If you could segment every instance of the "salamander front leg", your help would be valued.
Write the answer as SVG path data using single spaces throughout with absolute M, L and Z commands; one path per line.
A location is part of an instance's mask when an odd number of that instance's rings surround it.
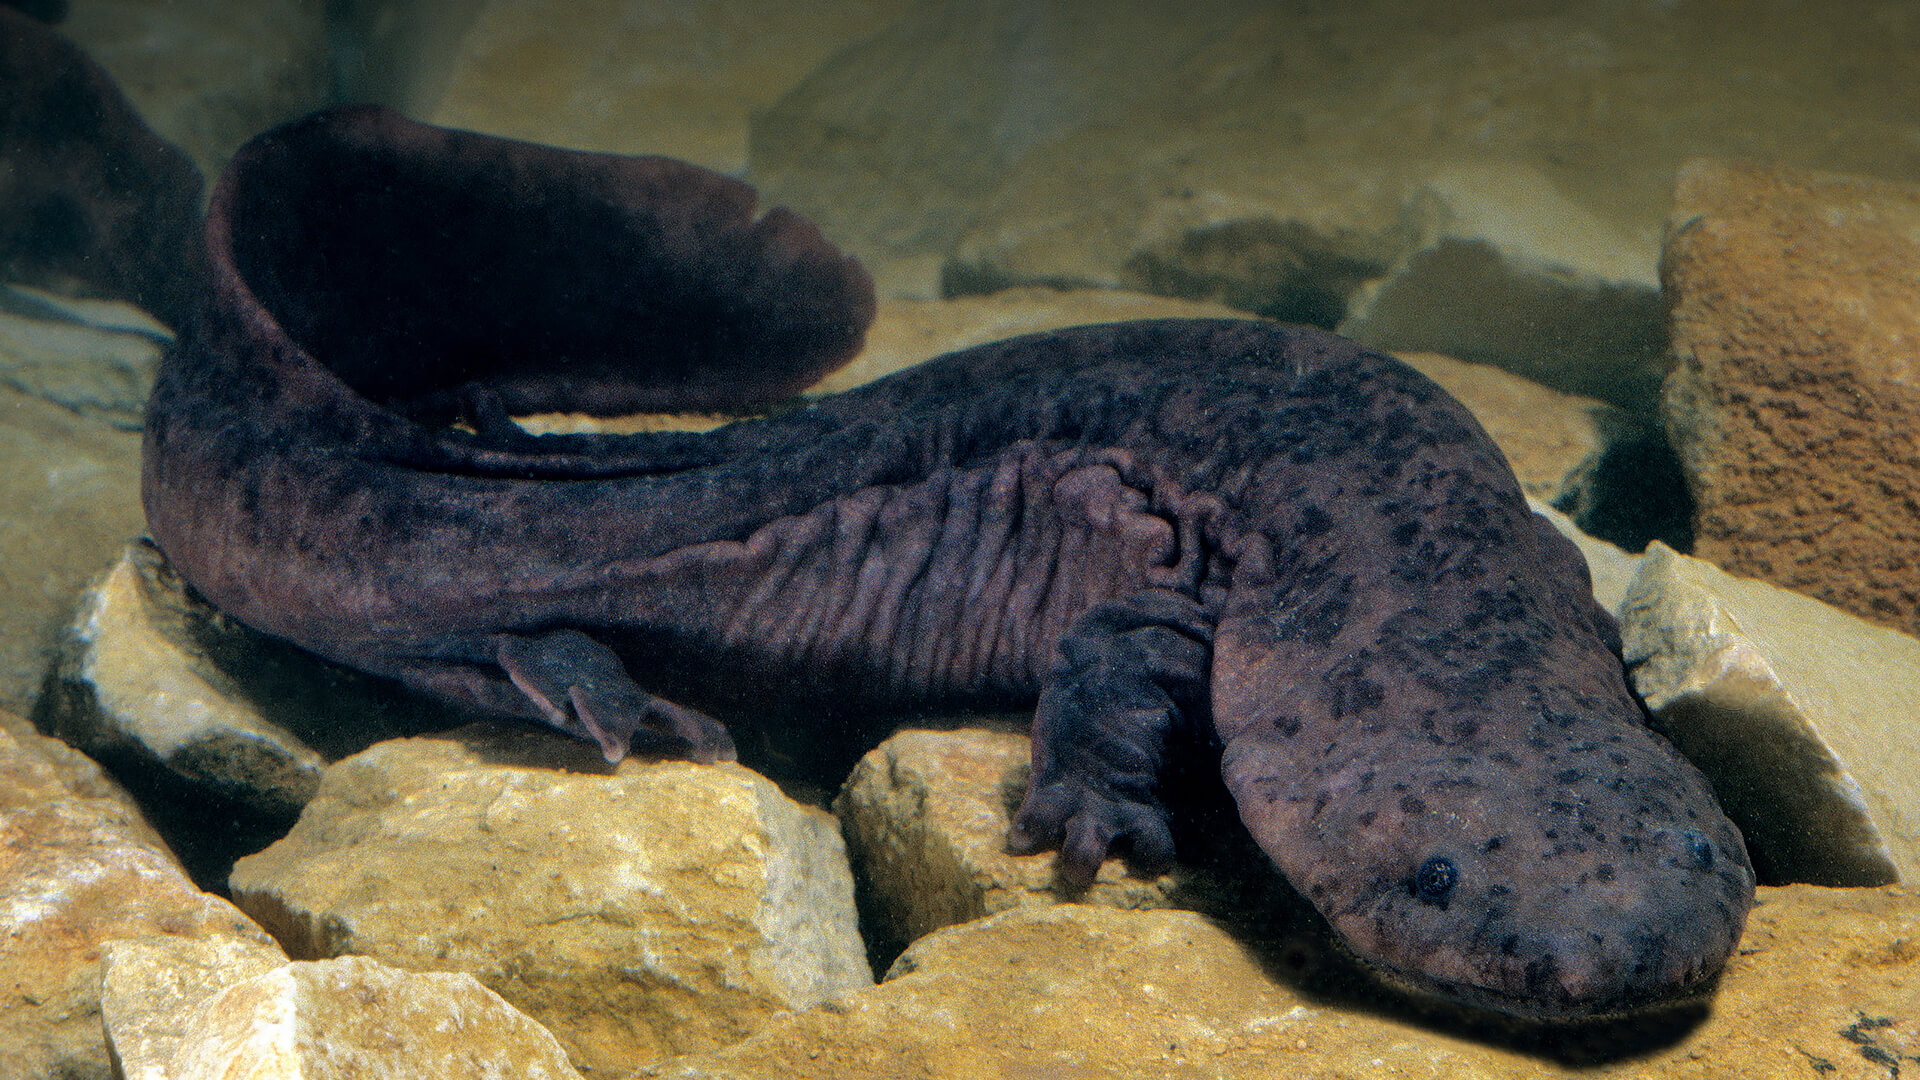
M 496 662 L 553 726 L 569 734 L 599 743 L 608 762 L 619 762 L 631 751 L 681 756 L 703 764 L 736 758 L 734 743 L 724 727 L 710 716 L 649 695 L 634 682 L 619 658 L 608 646 L 577 630 L 559 630 L 536 636 L 497 635 L 494 640 Z
M 1054 668 L 1042 690 L 1033 726 L 1033 777 L 1008 839 L 1011 850 L 1022 854 L 1059 846 L 1059 875 L 1075 888 L 1090 884 L 1110 849 L 1124 849 L 1137 869 L 1156 873 L 1171 864 L 1174 853 L 1172 831 L 1157 791 L 1175 730 L 1202 719 L 1210 658 L 1211 622 L 1196 601 L 1168 590 L 1148 590 L 1093 608 L 1060 640 Z

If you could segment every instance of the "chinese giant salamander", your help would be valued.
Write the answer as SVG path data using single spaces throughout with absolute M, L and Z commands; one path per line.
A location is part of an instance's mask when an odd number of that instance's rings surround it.
M 261 137 L 235 158 L 209 210 L 206 304 L 163 367 L 149 410 L 144 498 L 153 537 L 193 587 L 234 617 L 327 657 L 489 713 L 543 719 L 620 757 L 631 747 L 713 761 L 733 755 L 719 722 L 643 690 L 652 666 L 683 655 L 878 705 L 1033 700 L 1033 777 L 1010 838 L 1017 851 L 1057 846 L 1063 877 L 1084 884 L 1110 852 L 1163 866 L 1173 847 L 1159 780 L 1170 761 L 1219 746 L 1221 774 L 1253 839 L 1359 957 L 1398 981 L 1482 1007 L 1549 1019 L 1605 1014 L 1695 991 L 1722 966 L 1742 931 L 1754 884 L 1741 839 L 1698 773 L 1652 732 L 1624 681 L 1615 625 L 1593 600 L 1578 552 L 1529 510 L 1503 457 L 1459 403 L 1399 362 L 1321 331 L 1254 321 L 1146 321 L 1051 331 L 956 352 L 856 390 L 703 433 L 528 436 L 508 412 L 723 405 L 790 393 L 852 353 L 872 312 L 870 279 L 791 213 L 755 214 L 746 185 L 671 162 L 581 154 L 418 125 L 376 109 L 326 113 Z

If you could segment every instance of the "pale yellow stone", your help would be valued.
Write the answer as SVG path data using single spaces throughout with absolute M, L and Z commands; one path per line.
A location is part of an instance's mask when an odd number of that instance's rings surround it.
M 103 945 L 118 938 L 160 935 L 183 939 L 236 936 L 270 948 L 268 938 L 227 901 L 198 890 L 122 791 L 91 762 L 54 740 L 22 732 L 17 718 L 0 725 L 0 935 L 0 987 L 6 988 L 4 1007 L 0 1007 L 0 1077 L 106 1077 L 108 1062 L 101 1021 L 101 966 Z
M 581 1066 L 603 1077 L 660 1055 L 721 1046 L 782 1009 L 803 1008 L 872 981 L 855 924 L 851 879 L 837 825 L 828 814 L 792 803 L 769 782 L 742 767 L 631 760 L 609 768 L 591 746 L 521 727 L 473 726 L 439 737 L 388 741 L 329 767 L 314 799 L 288 837 L 235 865 L 230 881 L 237 902 L 264 922 L 296 958 L 364 954 L 409 970 L 466 971 L 553 1031 Z
M 736 1080 L 862 1080 L 911 1076 L 951 1076 L 995 1080 L 1041 1077 L 1240 1080 L 1293 1077 L 1321 1080 L 1586 1078 L 1590 1080 L 1815 1076 L 1837 1080 L 1886 1080 L 1890 1067 L 1920 1054 L 1920 902 L 1903 890 L 1794 889 L 1763 889 L 1746 937 L 1706 1011 L 1557 1031 L 1512 1029 L 1440 1011 L 1418 1014 L 1388 998 L 1343 991 L 1337 978 L 1310 992 L 1301 984 L 1339 961 L 1306 948 L 1241 941 L 1193 912 L 1119 910 L 1073 904 L 1017 909 L 930 935 L 904 954 L 884 984 L 821 1009 L 779 1017 L 762 1032 L 733 1047 L 644 1069 L 649 1079 L 727 1077 Z
M 225 987 L 266 973 L 284 965 L 288 959 L 277 946 L 248 936 L 217 935 L 196 939 L 155 935 L 109 941 L 103 949 L 101 1011 L 108 1047 L 125 1080 L 172 1080 L 168 1066 L 201 1005 Z
M 411 973 L 362 957 L 347 958 L 286 964 L 219 990 L 198 1009 L 170 1059 L 166 1075 L 171 1080 L 388 1080 L 434 1077 L 438 1080 L 491 1080 L 509 1077 L 530 1080 L 580 1080 L 562 1047 L 551 1034 L 468 975 L 459 973 Z
M 950 731 L 903 730 L 860 759 L 834 803 L 878 919 L 892 941 L 902 945 L 932 931 L 1018 906 L 1056 904 L 1070 896 L 1055 880 L 1053 852 L 1018 857 L 1006 851 L 1011 814 L 1025 793 L 1030 770 L 1029 738 L 1018 731 L 966 728 Z M 1086 893 L 1070 897 L 1078 902 L 1126 908 L 1181 907 L 1192 903 L 1178 898 L 1183 873 L 1146 878 L 1131 876 L 1122 860 L 1109 859 Z
M 203 642 L 195 639 L 193 621 L 206 622 L 206 611 L 192 611 L 178 579 L 150 540 L 130 543 L 105 575 L 84 595 L 68 631 L 56 675 L 59 695 L 42 706 L 43 723 L 64 739 L 91 752 L 135 756 L 187 781 L 290 819 L 316 790 L 325 759 L 291 732 L 263 715 L 263 705 L 207 658 Z
M 1764 875 L 1783 880 L 1852 885 L 1920 881 L 1920 640 L 1863 621 L 1816 600 L 1755 580 L 1735 577 L 1710 564 L 1657 545 L 1650 549 L 1622 611 L 1627 654 L 1636 687 L 1654 710 L 1669 738 L 1712 777 L 1719 797 L 1743 832 Z

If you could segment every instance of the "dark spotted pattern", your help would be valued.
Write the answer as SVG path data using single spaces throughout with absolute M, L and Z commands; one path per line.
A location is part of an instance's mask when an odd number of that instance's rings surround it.
M 1172 759 L 1222 746 L 1221 771 L 1251 835 L 1360 957 L 1401 982 L 1525 1016 L 1588 1016 L 1688 992 L 1718 969 L 1741 933 L 1753 886 L 1741 841 L 1698 774 L 1650 731 L 1623 678 L 1613 623 L 1594 603 L 1578 553 L 1528 510 L 1503 459 L 1462 407 L 1407 367 L 1325 333 L 1248 321 L 1159 321 L 1076 328 L 969 349 L 844 395 L 699 435 L 525 437 L 500 419 L 501 395 L 566 405 L 569 347 L 584 349 L 583 400 L 629 400 L 655 375 L 642 332 L 623 368 L 609 326 L 575 326 L 605 283 L 572 305 L 529 311 L 512 292 L 424 309 L 393 310 L 330 277 L 368 275 L 484 290 L 492 260 L 542 259 L 546 250 L 444 244 L 460 221 L 399 244 L 328 236 L 337 256 L 317 270 L 299 245 L 229 249 L 241 182 L 228 175 L 213 210 L 215 289 L 205 318 L 164 368 L 149 415 L 146 501 L 154 536 L 191 583 L 236 617 L 337 659 L 496 713 L 544 719 L 621 755 L 630 745 L 712 759 L 732 752 L 720 724 L 641 689 L 658 663 L 696 655 L 740 681 L 892 705 L 948 700 L 1035 700 L 1034 777 L 1011 840 L 1022 851 L 1057 845 L 1065 876 L 1082 882 L 1115 850 L 1151 867 L 1173 854 L 1159 780 Z M 719 214 L 720 243 L 635 241 L 636 277 L 677 287 L 688 310 L 742 321 L 675 333 L 669 363 L 734 363 L 729 341 L 843 352 L 866 318 L 864 285 L 813 233 Z M 648 204 L 573 217 L 568 164 L 499 203 L 499 163 L 473 184 L 492 216 L 518 212 L 511 237 L 604 243 L 605 220 L 648 220 Z M 249 233 L 320 237 L 312 223 L 279 223 L 263 202 L 244 218 Z M 495 307 L 517 320 L 493 338 L 467 324 Z M 528 374 L 530 342 L 553 351 L 544 374 Z M 487 143 L 459 143 L 457 161 L 491 160 Z M 441 210 L 466 188 L 437 176 Z M 275 281 L 267 306 L 251 281 Z M 380 198 L 405 196 L 386 174 Z

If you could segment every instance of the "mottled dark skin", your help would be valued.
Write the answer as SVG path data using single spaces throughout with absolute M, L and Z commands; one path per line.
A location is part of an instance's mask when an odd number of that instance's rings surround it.
M 1395 980 L 1477 1006 L 1548 1019 L 1605 1014 L 1695 991 L 1732 952 L 1753 896 L 1743 844 L 1698 773 L 1655 736 L 1624 681 L 1614 624 L 1595 603 L 1578 553 L 1528 509 L 1502 456 L 1458 402 L 1400 363 L 1323 332 L 1250 321 L 1152 320 L 1058 331 L 967 349 L 846 394 L 701 434 L 527 437 L 500 416 L 503 407 L 593 406 L 658 394 L 643 335 L 606 360 L 606 325 L 579 322 L 581 305 L 529 309 L 514 286 L 494 291 L 491 267 L 546 256 L 532 238 L 593 246 L 565 197 L 518 208 L 510 245 L 493 251 L 479 222 L 411 235 L 388 218 L 382 245 L 334 247 L 323 272 L 301 246 L 274 242 L 233 254 L 235 235 L 315 237 L 300 207 L 250 201 L 245 153 L 216 196 L 210 229 L 214 289 L 206 315 L 164 368 L 149 415 L 146 502 L 154 537 L 191 583 L 234 617 L 324 655 L 492 713 L 544 719 L 619 756 L 634 748 L 711 760 L 733 754 L 720 723 L 646 693 L 649 671 L 679 655 L 875 705 L 1027 699 L 1035 704 L 1034 776 L 1011 837 L 1018 851 L 1058 846 L 1063 876 L 1084 883 L 1111 852 L 1155 868 L 1174 854 L 1160 782 L 1170 762 L 1219 742 L 1224 779 L 1253 838 L 1359 956 Z M 632 272 L 653 282 L 711 273 L 710 260 L 754 259 L 793 271 L 779 289 L 742 291 L 705 364 L 745 364 L 726 345 L 804 323 L 786 354 L 807 371 L 847 353 L 866 319 L 864 279 L 801 225 L 780 221 L 756 242 L 670 244 Z M 425 282 L 394 311 L 375 289 L 328 288 L 336 276 Z M 524 174 L 471 165 L 490 146 L 462 144 L 445 169 L 458 177 Z M 451 276 L 464 296 L 421 308 L 419 292 Z M 274 136 L 265 159 L 303 153 L 304 129 Z M 490 311 L 519 322 L 490 338 L 470 323 Z M 582 303 L 602 303 L 615 278 L 579 282 Z M 581 388 L 528 371 L 587 370 Z M 386 139 L 432 141 L 406 127 Z

